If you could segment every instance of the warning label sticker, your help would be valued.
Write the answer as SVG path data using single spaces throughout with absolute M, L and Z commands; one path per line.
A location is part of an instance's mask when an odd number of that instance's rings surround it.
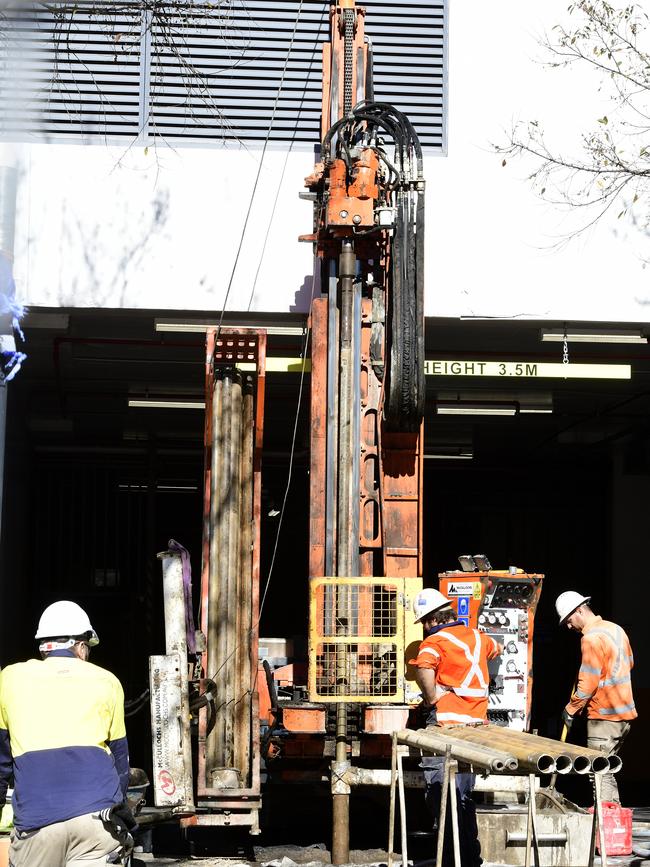
M 480 598 L 480 582 L 460 582 L 454 581 L 449 583 L 447 590 L 447 596 L 471 596 L 474 598 Z M 478 589 L 479 597 L 475 595 Z

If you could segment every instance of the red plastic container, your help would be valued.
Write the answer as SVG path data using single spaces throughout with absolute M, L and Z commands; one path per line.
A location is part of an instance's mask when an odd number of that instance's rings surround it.
M 611 802 L 602 802 L 606 854 L 612 856 L 632 854 L 632 809 L 622 807 L 618 804 Z M 600 835 L 597 830 L 596 839 L 596 849 L 600 854 Z M 593 813 L 595 808 L 590 808 L 588 812 Z

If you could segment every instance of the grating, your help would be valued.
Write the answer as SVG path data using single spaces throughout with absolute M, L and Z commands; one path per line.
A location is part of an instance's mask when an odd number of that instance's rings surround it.
M 326 699 L 402 701 L 404 693 L 405 651 L 405 579 L 370 578 L 366 579 L 313 579 L 311 584 L 310 661 L 310 694 L 313 700 Z

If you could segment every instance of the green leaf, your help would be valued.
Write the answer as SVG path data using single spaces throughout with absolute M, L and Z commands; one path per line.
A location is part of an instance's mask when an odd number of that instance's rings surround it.
M 606 125 L 608 124 L 608 120 L 607 116 L 603 116 L 602 118 L 597 119 L 600 124 Z
M 149 151 L 149 149 L 147 145 L 144 149 L 144 155 L 147 156 Z

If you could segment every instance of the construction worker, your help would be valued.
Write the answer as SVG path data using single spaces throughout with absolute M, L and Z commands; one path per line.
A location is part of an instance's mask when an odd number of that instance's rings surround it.
M 7 666 L 0 674 L 0 806 L 4 804 L 11 776 L 14 780 L 14 825 L 9 856 L 12 867 L 64 867 L 75 864 L 91 867 L 122 862 L 132 844 L 125 826 L 136 827 L 125 803 L 129 772 L 128 751 L 124 719 L 123 689 L 115 675 L 87 661 L 91 648 L 100 642 L 85 611 L 73 601 L 59 601 L 45 608 L 35 635 L 42 658 Z
M 609 756 L 617 754 L 630 729 L 631 720 L 637 717 L 631 686 L 631 670 L 633 666 L 633 656 L 628 637 L 622 628 L 615 623 L 604 620 L 593 612 L 589 605 L 591 598 L 574 591 L 566 591 L 558 596 L 555 604 L 560 624 L 581 633 L 581 663 L 573 694 L 562 714 L 562 721 L 569 732 L 577 714 L 587 708 L 587 727 L 588 747 L 600 750 Z M 602 800 L 621 804 L 614 774 L 605 774 L 602 778 Z
M 413 606 L 416 622 L 422 622 L 425 637 L 420 645 L 417 657 L 413 662 L 417 667 L 416 680 L 422 692 L 424 705 L 428 708 L 427 726 L 436 725 L 479 724 L 486 720 L 489 682 L 487 662 L 502 652 L 502 647 L 493 638 L 467 626 L 457 618 L 449 600 L 437 590 L 425 589 L 416 595 Z M 482 863 L 472 791 L 475 779 L 475 774 L 461 773 L 456 776 L 461 863 L 465 867 L 473 867 Z M 424 770 L 427 805 L 434 816 L 439 815 L 444 759 L 440 757 L 423 757 L 421 766 Z M 445 830 L 445 864 L 453 864 L 453 846 L 451 840 L 451 826 L 448 820 Z

